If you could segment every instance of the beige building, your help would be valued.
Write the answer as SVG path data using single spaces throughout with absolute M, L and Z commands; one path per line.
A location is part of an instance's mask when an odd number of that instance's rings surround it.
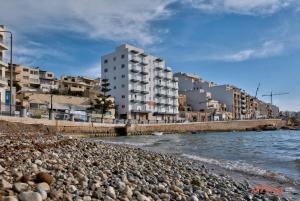
M 13 64 L 13 75 L 14 85 L 18 91 L 22 90 L 23 91 L 36 91 L 49 92 L 51 88 L 55 88 L 55 74 L 52 72 L 50 72 L 42 70 L 38 67 L 32 68 L 34 67 L 30 67 L 23 65 L 17 64 Z M 7 79 L 11 78 L 10 77 L 10 69 L 8 68 L 6 75 Z
M 61 76 L 61 78 L 58 82 L 58 88 L 60 92 L 67 92 L 65 91 L 73 92 L 78 93 L 76 92 L 83 93 L 81 94 L 87 93 L 91 90 L 95 89 L 100 91 L 100 86 L 101 82 L 100 79 L 94 79 L 86 77 L 80 76 Z
M 4 32 L 0 32 L 0 112 L 1 112 L 6 110 L 5 103 L 5 96 L 8 85 L 7 78 L 6 80 L 5 74 L 7 66 L 5 55 L 7 50 L 6 41 L 6 35 Z M 4 31 L 4 26 L 2 25 L 0 25 L 0 31 Z

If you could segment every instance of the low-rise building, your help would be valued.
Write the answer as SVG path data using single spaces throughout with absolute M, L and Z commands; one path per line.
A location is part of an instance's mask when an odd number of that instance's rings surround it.
M 29 115 L 33 117 L 48 118 L 49 112 L 51 108 L 55 115 L 73 115 L 71 114 L 81 115 L 80 120 L 87 120 L 87 116 L 91 116 L 94 120 L 100 122 L 100 118 L 102 117 L 101 111 L 96 110 L 92 111 L 90 109 L 92 106 L 93 98 L 89 97 L 81 97 L 73 96 L 59 95 L 47 94 L 39 92 L 23 92 L 17 95 L 21 107 L 27 110 Z M 103 115 L 104 119 L 109 120 L 113 120 L 115 116 L 115 110 L 116 109 L 112 108 Z M 114 102 L 113 96 L 109 99 Z
M 100 88 L 101 80 L 99 79 L 94 79 L 82 76 L 61 76 L 61 78 L 58 82 L 58 88 L 60 92 L 65 92 L 67 91 L 73 93 L 84 94 L 88 95 L 88 92 L 91 90 L 95 89 L 99 90 Z
M 49 92 L 53 90 L 58 89 L 58 85 L 56 83 L 55 78 L 55 74 L 52 72 L 51 72 L 44 70 L 39 69 L 40 88 L 42 92 Z

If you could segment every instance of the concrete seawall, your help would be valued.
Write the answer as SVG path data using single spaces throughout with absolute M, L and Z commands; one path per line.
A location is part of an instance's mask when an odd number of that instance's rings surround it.
M 133 135 L 139 135 L 150 134 L 154 132 L 175 133 L 183 133 L 201 131 L 244 131 L 258 128 L 258 127 L 270 125 L 277 128 L 280 128 L 286 125 L 286 122 L 278 119 L 254 120 L 238 120 L 234 121 L 202 122 L 179 124 L 134 124 L 130 125 L 120 124 L 106 124 L 83 122 L 74 122 L 64 121 L 37 119 L 26 118 L 12 117 L 8 117 L 0 116 L 0 120 L 16 123 L 21 125 L 23 124 L 30 125 L 38 125 L 42 127 L 46 127 L 58 133 L 63 133 L 69 135 L 73 135 L 83 137 L 99 137 L 110 136 Z

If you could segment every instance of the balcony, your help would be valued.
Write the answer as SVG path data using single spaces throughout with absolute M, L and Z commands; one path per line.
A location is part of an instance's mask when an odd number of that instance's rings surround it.
M 130 102 L 135 103 L 141 102 L 140 101 L 140 99 L 136 99 L 132 98 L 131 97 Z
M 138 56 L 134 55 L 130 55 L 129 60 L 134 63 L 139 63 L 139 59 L 140 60 Z
M 138 89 L 131 89 L 130 92 L 133 93 L 140 93 L 142 91 Z
M 149 73 L 148 69 L 147 69 L 144 67 L 143 67 L 140 73 L 143 75 L 148 75 Z
M 7 86 L 8 84 L 8 82 L 6 78 L 2 77 L 0 77 L 0 86 Z
M 0 50 L 8 50 L 7 46 L 3 43 L 1 41 L 0 43 Z
M 158 70 L 163 70 L 163 68 L 162 64 L 157 63 L 155 66 L 155 69 Z
M 151 112 L 147 107 L 147 106 L 136 107 L 136 106 L 132 108 L 131 111 L 131 112 L 138 113 L 150 113 Z
M 163 70 L 166 72 L 172 72 L 172 69 L 169 67 L 167 67 Z
M 0 66 L 8 67 L 8 64 L 2 61 L 2 59 L 0 59 Z
M 141 92 L 143 94 L 149 94 L 149 92 L 146 87 L 142 87 Z
M 140 71 L 140 67 L 136 65 L 131 65 L 130 67 L 130 71 L 134 73 L 138 73 Z
M 140 81 L 140 77 L 135 76 L 131 76 L 130 79 L 131 82 L 139 82 Z
M 157 78 L 163 78 L 164 76 L 165 75 L 161 72 L 156 72 L 155 75 Z
M 149 61 L 145 58 L 143 58 L 141 62 L 141 65 L 145 65 L 144 66 L 149 64 Z
M 158 87 L 164 87 L 165 86 L 163 82 L 156 82 L 155 86 L 156 85 Z

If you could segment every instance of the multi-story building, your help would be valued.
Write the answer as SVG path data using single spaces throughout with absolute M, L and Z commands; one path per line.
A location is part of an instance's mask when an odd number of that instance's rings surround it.
M 55 81 L 55 74 L 52 72 L 47 71 L 39 69 L 39 74 L 40 86 L 40 90 L 43 92 L 50 92 L 51 90 L 58 89 L 58 86 Z
M 55 74 L 52 72 L 42 70 L 38 67 L 31 67 L 23 65 L 17 64 L 13 64 L 13 81 L 14 85 L 16 88 L 17 92 L 20 91 L 37 91 L 48 92 L 53 88 L 54 90 L 55 86 Z M 10 68 L 8 68 L 6 72 L 6 77 L 9 81 L 10 79 Z
M 5 32 L 0 32 L 0 112 L 3 111 L 5 111 L 5 100 L 6 92 L 8 85 L 7 78 L 6 80 L 5 74 L 7 66 L 8 66 L 5 59 L 5 53 L 7 49 L 6 44 L 6 36 Z M 4 26 L 2 25 L 0 25 L 0 31 L 4 31 Z
M 147 54 L 144 50 L 127 44 L 124 44 L 116 48 L 115 52 L 102 56 L 102 71 L 101 73 L 102 79 L 108 79 L 111 85 L 110 95 L 114 96 L 120 118 L 143 120 L 155 120 L 174 121 L 178 113 L 178 79 L 173 77 L 172 69 L 168 67 L 165 67 L 165 62 L 163 59 Z
M 99 89 L 99 88 L 101 81 L 100 79 L 94 79 L 86 77 L 80 76 L 61 76 L 61 78 L 58 82 L 59 84 L 58 88 L 60 92 L 68 91 L 70 92 L 79 93 L 83 93 L 81 94 L 88 93 L 90 89 L 91 90 L 95 88 Z

